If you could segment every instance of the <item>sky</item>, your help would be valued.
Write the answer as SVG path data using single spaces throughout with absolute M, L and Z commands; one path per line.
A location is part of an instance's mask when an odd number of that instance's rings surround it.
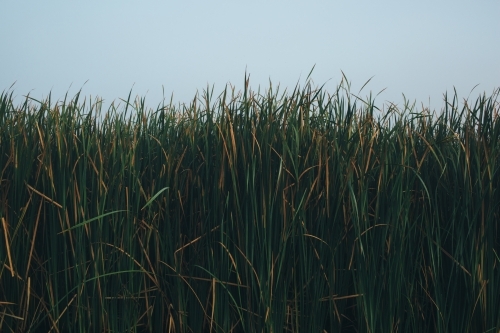
M 229 83 L 238 91 L 243 88 L 245 73 L 250 74 L 250 85 L 253 90 L 265 91 L 271 82 L 274 89 L 279 83 L 280 91 L 292 91 L 297 84 L 303 86 L 310 71 L 313 84 L 333 93 L 345 74 L 351 85 L 351 92 L 362 97 L 382 91 L 374 100 L 380 108 L 389 103 L 403 106 L 403 93 L 408 100 L 433 110 L 442 110 L 444 93 L 452 94 L 455 88 L 461 101 L 467 98 L 473 102 L 481 94 L 491 95 L 494 89 L 500 87 L 500 0 L 493 0 L 345 1 L 259 1 L 221 1 L 217 0 L 151 1 L 108 0 L 104 1 L 16 1 L 3 1 L 0 17 L 0 91 L 14 92 L 15 102 L 20 103 L 26 94 L 38 99 L 45 99 L 51 92 L 52 100 L 63 100 L 66 93 L 71 99 L 80 89 L 83 96 L 103 97 L 105 109 L 111 102 L 133 96 L 144 97 L 149 107 L 156 108 L 165 97 L 166 102 L 187 103 L 209 86 L 217 97 Z M 371 78 L 369 82 L 360 93 L 360 88 Z

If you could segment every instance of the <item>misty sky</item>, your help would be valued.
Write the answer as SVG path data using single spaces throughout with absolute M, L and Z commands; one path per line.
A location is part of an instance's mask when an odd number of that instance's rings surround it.
M 168 101 L 172 93 L 174 102 L 190 102 L 197 92 L 214 85 L 214 95 L 218 95 L 229 82 L 238 90 L 242 89 L 246 70 L 250 75 L 250 85 L 254 89 L 266 90 L 270 83 L 292 91 L 298 82 L 302 85 L 310 70 L 315 66 L 311 77 L 317 86 L 326 83 L 325 88 L 332 93 L 341 80 L 343 71 L 352 84 L 352 92 L 356 94 L 368 79 L 373 78 L 360 95 L 376 94 L 386 88 L 375 100 L 379 107 L 388 101 L 401 105 L 403 100 L 402 94 L 412 101 L 441 110 L 443 93 L 456 87 L 459 97 L 474 100 L 484 92 L 489 96 L 500 84 L 500 0 L 342 1 L 150 1 L 3 1 L 0 16 L 0 91 L 7 91 L 12 84 L 16 102 L 28 93 L 35 98 L 45 98 L 52 91 L 52 99 L 63 99 L 67 91 L 72 98 L 80 88 L 85 96 L 101 96 L 108 105 L 113 100 L 126 99 L 132 88 L 132 96 L 146 97 L 146 104 L 155 109 L 162 100 L 162 86 Z

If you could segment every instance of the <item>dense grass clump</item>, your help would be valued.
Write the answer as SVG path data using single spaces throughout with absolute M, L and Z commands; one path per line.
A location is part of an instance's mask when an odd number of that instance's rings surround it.
M 104 114 L 97 103 L 76 97 L 68 102 L 35 101 L 27 97 L 23 105 L 13 106 L 12 92 L 0 95 L 0 331 L 5 332 L 452 332 L 498 332 L 500 328 L 500 128 L 498 90 L 490 97 L 480 96 L 473 105 L 446 96 L 444 109 L 438 114 L 408 106 L 379 111 L 371 99 L 363 100 L 351 95 L 343 82 L 332 95 L 307 85 L 281 94 L 271 88 L 263 94 L 252 92 L 246 80 L 243 92 L 227 89 L 215 99 L 209 90 L 186 106 L 160 105 L 156 110 L 146 109 L 144 99 L 126 100 L 122 111 L 114 105 Z

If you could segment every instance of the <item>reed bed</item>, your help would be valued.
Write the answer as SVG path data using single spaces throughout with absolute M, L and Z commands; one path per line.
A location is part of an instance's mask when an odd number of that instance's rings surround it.
M 215 98 L 209 88 L 187 105 L 160 104 L 156 109 L 147 109 L 144 98 L 128 99 L 102 113 L 99 100 L 81 99 L 80 94 L 61 102 L 27 100 L 14 107 L 11 91 L 0 95 L 0 332 L 488 332 L 500 332 L 500 129 L 498 89 L 489 98 L 483 94 L 472 104 L 447 96 L 440 114 L 408 105 L 379 110 L 371 98 L 361 99 L 352 95 L 345 80 L 331 94 L 308 83 L 289 92 L 270 87 L 263 93 L 251 91 L 247 76 L 243 92 L 228 88 Z

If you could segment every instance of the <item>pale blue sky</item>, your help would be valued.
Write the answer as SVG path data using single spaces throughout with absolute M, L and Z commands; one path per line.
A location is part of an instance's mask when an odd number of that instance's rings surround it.
M 246 69 L 250 75 L 251 88 L 267 89 L 270 81 L 292 91 L 298 81 L 303 82 L 312 67 L 316 65 L 312 78 L 317 86 L 326 83 L 326 89 L 332 92 L 341 80 L 343 71 L 352 83 L 352 92 L 356 93 L 369 78 L 374 76 L 360 96 L 387 88 L 376 100 L 379 107 L 387 101 L 402 104 L 402 92 L 410 99 L 441 110 L 443 92 L 452 93 L 455 85 L 460 98 L 467 98 L 472 88 L 479 84 L 469 97 L 474 101 L 482 91 L 489 95 L 500 85 L 500 0 L 340 1 L 114 1 L 3 1 L 0 16 L 0 91 L 6 90 L 17 80 L 13 89 L 18 101 L 29 92 L 34 98 L 45 98 L 51 90 L 54 99 L 63 99 L 67 91 L 71 97 L 82 87 L 82 94 L 103 97 L 106 103 L 126 97 L 132 88 L 132 96 L 146 97 L 146 104 L 154 108 L 162 101 L 162 85 L 168 100 L 173 92 L 175 102 L 190 102 L 197 92 L 215 84 L 214 94 L 218 95 L 229 82 L 241 90 Z

